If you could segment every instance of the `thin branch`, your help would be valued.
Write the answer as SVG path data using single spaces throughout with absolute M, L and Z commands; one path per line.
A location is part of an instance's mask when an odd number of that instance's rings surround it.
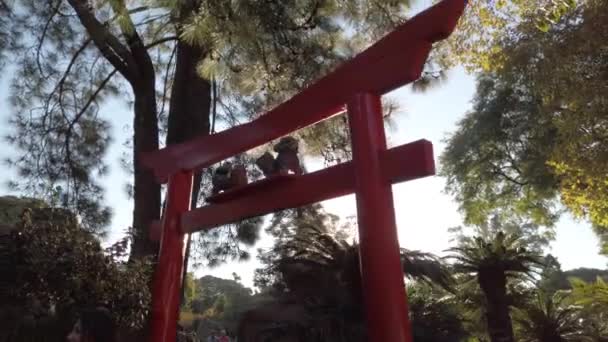
M 523 182 L 516 179 L 508 175 L 501 169 L 495 165 L 491 164 L 492 165 L 494 170 L 493 171 L 494 174 L 502 177 L 506 180 L 513 183 L 523 187 L 524 186 L 528 185 L 528 182 Z
M 149 49 L 162 44 L 170 41 L 174 41 L 178 40 L 178 37 L 176 36 L 169 36 L 160 39 L 144 46 L 145 49 Z
M 73 127 L 86 111 L 90 106 L 96 99 L 100 92 L 104 89 L 107 84 L 116 73 L 119 70 L 115 69 L 106 76 L 106 77 L 99 85 L 93 94 L 89 98 L 83 107 L 70 123 L 68 130 L 71 130 Z
M 105 87 L 118 70 L 114 69 L 99 85 L 96 90 L 89 98 L 83 107 L 75 117 L 71 121 L 67 129 L 65 138 L 64 142 L 65 156 L 66 161 L 68 165 L 72 165 L 71 152 L 70 143 L 73 131 L 73 129 L 76 124 L 85 113 L 90 106 L 96 99 L 99 94 Z
M 46 37 L 48 29 L 55 16 L 58 12 L 61 5 L 61 1 L 58 1 L 56 5 L 45 24 L 39 40 L 36 52 L 36 60 L 37 66 L 41 75 L 45 78 L 47 77 L 44 72 L 40 62 L 40 58 L 42 47 Z
M 65 71 L 64 71 L 63 75 L 58 84 L 55 90 L 59 89 L 59 97 L 63 91 L 63 87 L 66 80 L 69 75 L 70 72 L 77 59 L 80 55 L 88 46 L 92 41 L 91 39 L 86 39 L 88 40 L 85 40 L 81 47 L 75 52 L 68 64 Z M 54 92 L 54 90 L 51 94 L 51 96 Z

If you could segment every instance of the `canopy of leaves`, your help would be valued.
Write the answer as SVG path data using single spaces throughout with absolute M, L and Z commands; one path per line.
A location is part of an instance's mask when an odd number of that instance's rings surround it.
M 177 40 L 203 49 L 199 70 L 205 80 L 215 80 L 217 96 L 211 121 L 220 128 L 236 125 L 282 101 L 326 73 L 342 61 L 404 20 L 410 1 L 263 1 L 129 1 L 101 0 L 90 4 L 80 0 L 55 0 L 42 3 L 30 0 L 0 2 L 0 11 L 11 12 L 11 17 L 2 16 L 0 23 L 0 49 L 15 70 L 11 83 L 12 125 L 15 131 L 7 138 L 19 151 L 19 155 L 8 162 L 19 170 L 21 178 L 11 183 L 15 188 L 69 208 L 81 215 L 86 228 L 98 230 L 109 222 L 111 212 L 105 205 L 98 179 L 109 172 L 104 155 L 112 141 L 110 134 L 112 116 L 103 110 L 106 100 L 117 97 L 130 103 L 140 97 L 128 88 L 138 89 L 137 78 L 146 61 L 153 63 L 157 111 L 149 114 L 159 117 L 161 132 L 166 132 L 167 107 L 177 67 L 176 44 Z M 330 139 L 337 130 L 332 129 L 314 137 L 317 141 Z M 133 166 L 128 149 L 126 166 L 130 171 Z
M 540 226 L 534 223 L 529 220 L 514 216 L 510 216 L 506 213 L 498 211 L 492 214 L 488 219 L 483 221 L 476 225 L 470 226 L 458 226 L 447 229 L 452 235 L 453 242 L 457 244 L 466 243 L 466 239 L 474 235 L 486 240 L 491 240 L 499 233 L 503 233 L 507 235 L 518 236 L 521 244 L 531 251 L 538 254 L 543 254 L 545 249 L 549 247 L 550 242 L 554 239 L 555 233 L 553 228 Z
M 540 255 L 533 251 L 528 250 L 523 240 L 516 234 L 507 234 L 499 232 L 488 238 L 484 238 L 479 236 L 463 238 L 459 245 L 448 250 L 452 254 L 448 257 L 454 260 L 454 270 L 459 273 L 467 274 L 482 277 L 478 274 L 488 272 L 497 272 L 505 274 L 509 278 L 521 278 L 521 276 L 530 277 L 537 271 L 542 263 Z
M 446 63 L 454 65 L 459 64 L 471 71 L 489 71 L 501 67 L 504 62 L 504 41 L 519 36 L 518 24 L 526 20 L 536 29 L 545 32 L 565 15 L 577 8 L 577 3 L 582 3 L 586 1 L 566 0 L 538 0 L 534 1 L 520 0 L 470 0 L 458 27 L 445 44 L 442 56 Z
M 606 1 L 584 1 L 574 10 L 567 13 L 547 32 L 540 31 L 529 21 L 520 22 L 514 29 L 517 34 L 509 35 L 500 40 L 504 65 L 496 70 L 479 75 L 477 94 L 473 102 L 473 109 L 458 125 L 458 129 L 447 138 L 448 146 L 442 156 L 442 174 L 448 178 L 446 190 L 455 196 L 461 207 L 467 222 L 480 224 L 494 210 L 509 211 L 513 214 L 530 218 L 536 224 L 552 226 L 559 214 L 558 199 L 576 216 L 591 221 L 600 233 L 606 225 L 608 189 L 605 173 L 608 162 L 605 142 L 608 136 L 605 94 L 608 84 L 605 76 L 608 59 L 606 53 L 608 39 Z

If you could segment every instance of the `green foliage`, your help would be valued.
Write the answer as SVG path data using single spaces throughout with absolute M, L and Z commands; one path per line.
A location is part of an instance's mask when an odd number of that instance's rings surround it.
M 585 282 L 579 279 L 571 279 L 572 287 L 571 298 L 575 304 L 582 306 L 581 315 L 585 329 L 585 335 L 589 336 L 595 341 L 604 341 L 608 340 L 608 285 L 606 281 L 598 277 L 595 282 Z
M 583 1 L 575 9 L 563 15 L 559 22 L 546 33 L 534 28 L 530 18 L 524 18 L 511 28 L 512 34 L 500 36 L 500 66 L 480 75 L 473 109 L 459 124 L 457 130 L 448 137 L 446 150 L 442 156 L 442 174 L 448 178 L 447 191 L 455 196 L 468 222 L 478 223 L 494 210 L 508 211 L 516 215 L 522 215 L 541 225 L 552 225 L 559 214 L 556 205 L 559 199 L 574 216 L 590 220 L 601 234 L 606 225 L 608 189 L 604 170 L 608 164 L 605 141 L 607 137 L 605 89 L 606 48 L 608 19 L 605 1 Z
M 269 234 L 275 238 L 275 244 L 273 248 L 269 250 L 258 250 L 258 259 L 265 266 L 255 271 L 254 280 L 254 285 L 262 290 L 273 288 L 279 291 L 285 290 L 285 285 L 281 279 L 281 275 L 278 268 L 278 265 L 281 259 L 290 252 L 291 248 L 295 248 L 304 249 L 307 237 L 311 235 L 327 233 L 333 235 L 338 235 L 345 238 L 347 234 L 345 231 L 341 231 L 337 225 L 338 217 L 334 215 L 326 213 L 319 204 L 295 209 L 282 211 L 274 214 L 271 221 L 266 230 Z
M 192 299 L 190 307 L 194 315 L 192 325 L 194 329 L 200 329 L 208 323 L 217 327 L 221 327 L 230 331 L 235 331 L 238 323 L 243 313 L 253 307 L 256 303 L 256 299 L 252 294 L 251 289 L 245 287 L 235 280 L 222 279 L 211 276 L 205 276 L 201 278 L 194 280 L 196 287 L 196 294 Z M 209 331 L 199 331 L 200 334 L 205 334 Z M 184 314 L 182 321 L 188 320 Z
M 550 255 L 548 255 L 543 263 L 544 265 L 540 279 L 537 284 L 538 288 L 548 295 L 551 295 L 559 290 L 567 291 L 572 289 L 572 285 L 571 280 L 576 279 L 585 282 L 592 282 L 599 278 L 601 279 L 608 280 L 608 270 L 604 270 L 587 268 L 579 268 L 566 271 L 563 271 L 555 258 Z
M 502 232 L 498 232 L 493 236 L 489 238 L 478 237 L 466 237 L 460 242 L 459 246 L 448 249 L 451 254 L 449 258 L 453 259 L 455 262 L 453 266 L 456 272 L 465 274 L 474 275 L 480 278 L 485 278 L 479 273 L 490 272 L 498 272 L 503 274 L 508 278 L 512 277 L 517 278 L 522 276 L 531 277 L 542 263 L 540 254 L 528 250 L 520 236 L 514 234 L 508 235 Z
M 514 319 L 517 324 L 517 328 L 518 341 L 527 342 L 556 342 L 581 341 L 583 334 L 583 325 L 580 319 L 578 308 L 573 306 L 567 305 L 567 298 L 564 293 L 558 292 L 552 295 L 548 295 L 540 291 L 538 291 L 531 302 L 522 309 L 516 309 L 514 313 Z
M 501 232 L 507 235 L 519 236 L 522 245 L 525 245 L 527 249 L 541 255 L 554 238 L 555 234 L 553 227 L 542 227 L 528 220 L 513 216 L 511 216 L 504 212 L 499 212 L 493 214 L 488 218 L 473 226 L 460 226 L 449 228 L 448 231 L 453 235 L 452 239 L 457 243 L 460 243 L 472 234 L 487 240 L 491 240 L 497 234 Z
M 539 254 L 526 248 L 524 240 L 517 234 L 508 234 L 500 231 L 489 237 L 463 237 L 457 246 L 447 250 L 452 254 L 448 257 L 454 261 L 453 268 L 455 272 L 462 274 L 462 281 L 469 293 L 474 294 L 472 303 L 481 306 L 481 312 L 485 317 L 487 332 L 491 341 L 513 341 L 513 328 L 511 318 L 509 314 L 510 307 L 521 300 L 517 297 L 525 292 L 521 288 L 522 280 L 531 280 L 531 276 L 536 272 L 541 264 L 541 258 Z M 483 295 L 481 298 L 475 285 L 478 285 Z
M 319 220 L 313 208 L 303 208 L 295 219 L 283 223 L 295 230 L 295 234 L 285 239 L 280 239 L 274 248 L 262 254 L 261 260 L 265 263 L 264 267 L 256 272 L 256 284 L 273 296 L 274 300 L 270 303 L 251 311 L 241 323 L 241 331 L 247 331 L 248 338 L 261 338 L 267 334 L 274 336 L 303 336 L 306 340 L 325 341 L 364 341 L 366 336 L 363 321 L 363 303 L 360 273 L 358 245 L 335 237 L 335 232 L 339 231 L 326 216 Z M 438 258 L 431 254 L 401 249 L 401 256 L 404 275 L 422 284 L 430 284 L 450 289 L 453 284 L 447 269 Z M 462 330 L 452 327 L 444 327 L 449 331 L 458 333 Z M 258 322 L 256 317 L 273 317 L 272 324 L 268 318 Z M 432 310 L 432 308 L 421 305 L 419 310 Z M 421 334 L 426 329 L 421 321 Z M 430 313 L 420 312 L 421 317 Z M 282 312 L 290 312 L 282 318 Z M 437 331 L 438 336 L 444 332 Z M 446 321 L 455 318 L 450 316 Z
M 408 306 L 412 328 L 413 340 L 417 342 L 432 342 L 437 341 L 454 342 L 465 341 L 469 334 L 464 327 L 460 308 L 454 298 L 449 293 L 425 284 L 415 283 L 407 286 L 408 302 Z
M 12 196 L 2 196 L 0 199 L 0 225 L 11 227 L 13 227 L 20 223 L 23 211 L 28 208 L 35 209 L 45 208 L 49 206 L 44 201 L 33 198 L 20 198 Z
M 46 209 L 27 209 L 24 213 L 21 222 L 11 234 L 9 243 L 5 245 L 9 249 L 10 267 L 2 277 L 9 280 L 8 297 L 0 300 L 4 303 L 25 307 L 32 310 L 38 310 L 34 314 L 50 315 L 54 311 L 61 317 L 71 317 L 78 310 L 88 307 L 102 305 L 108 307 L 119 324 L 126 328 L 137 328 L 142 326 L 147 315 L 150 297 L 147 285 L 151 275 L 151 265 L 143 261 L 124 263 L 113 259 L 104 253 L 95 237 L 81 228 L 73 214 L 68 211 L 60 209 L 44 208 Z
M 571 280 L 572 286 L 572 296 L 575 300 L 577 304 L 592 306 L 596 305 L 602 307 L 608 307 L 608 283 L 600 277 L 598 277 L 595 282 L 588 283 L 580 279 L 575 278 Z
M 546 32 L 564 16 L 573 11 L 579 6 L 576 0 L 539 0 L 535 1 L 519 0 L 497 0 L 493 1 L 477 0 L 468 1 L 467 9 L 461 19 L 457 29 L 444 45 L 443 57 L 448 64 L 460 64 L 472 71 L 488 71 L 501 68 L 505 64 L 504 47 L 504 40 L 517 37 L 518 24 L 529 23 L 528 27 L 541 32 Z M 588 1 L 587 0 L 578 1 L 579 5 Z
M 196 298 L 196 282 L 194 278 L 194 273 L 188 272 L 184 280 L 184 288 L 183 293 L 184 293 L 182 305 L 182 308 L 191 309 L 193 300 Z
M 22 176 L 10 183 L 15 189 L 44 198 L 79 213 L 87 229 L 101 232 L 110 219 L 110 212 L 104 201 L 99 179 L 108 172 L 104 153 L 113 142 L 110 132 L 112 117 L 101 110 L 108 99 L 123 99 L 140 111 L 132 129 L 146 136 L 146 146 L 134 145 L 128 138 L 124 164 L 127 170 L 133 172 L 134 163 L 142 149 L 157 149 L 157 132 L 184 137 L 192 132 L 174 130 L 167 122 L 167 109 L 175 82 L 195 75 L 182 75 L 190 63 L 197 64 L 203 81 L 217 85 L 217 112 L 201 107 L 203 118 L 189 118 L 188 122 L 200 120 L 222 128 L 230 127 L 261 113 L 289 97 L 332 69 L 339 63 L 404 20 L 409 1 L 280 1 L 253 2 L 243 1 L 133 1 L 101 0 L 90 6 L 75 0 L 53 0 L 42 3 L 30 0 L 1 2 L 0 11 L 11 14 L 0 19 L 0 54 L 6 54 L 16 71 L 11 80 L 11 124 L 14 129 L 8 139 L 19 151 L 18 157 L 8 161 Z M 315 143 L 343 139 L 336 131 L 345 131 L 343 126 L 314 135 L 303 135 Z M 134 176 L 141 180 L 146 176 L 137 171 Z M 140 124 L 147 121 L 145 134 Z M 136 231 L 144 229 L 135 224 Z M 142 109 L 142 103 L 150 107 Z
M 567 277 L 561 268 L 561 265 L 556 258 L 549 254 L 544 258 L 542 270 L 540 274 L 540 278 L 537 284 L 538 289 L 547 295 L 550 296 L 560 290 L 566 290 L 570 288 L 570 283 Z
M 454 195 L 464 214 L 466 223 L 483 224 L 495 210 L 508 211 L 506 215 L 529 216 L 535 224 L 552 225 L 557 217 L 553 200 L 557 195 L 555 176 L 550 173 L 547 163 L 555 139 L 556 131 L 549 120 L 538 113 L 539 101 L 530 95 L 531 89 L 523 84 L 514 85 L 495 75 L 482 75 L 478 80 L 478 87 L 473 109 L 458 124 L 458 129 L 447 138 L 447 146 L 441 157 L 441 174 L 447 178 L 446 189 L 450 194 Z

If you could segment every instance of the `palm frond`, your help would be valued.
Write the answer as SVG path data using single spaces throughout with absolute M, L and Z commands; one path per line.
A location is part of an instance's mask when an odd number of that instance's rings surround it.
M 426 283 L 438 285 L 449 291 L 453 291 L 454 281 L 449 270 L 440 258 L 432 254 L 418 251 L 413 251 L 405 249 L 401 249 L 401 254 L 402 268 L 405 275 L 411 278 L 419 280 Z

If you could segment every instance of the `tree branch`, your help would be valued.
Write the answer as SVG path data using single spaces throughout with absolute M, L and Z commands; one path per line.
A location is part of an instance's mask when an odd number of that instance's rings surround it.
M 120 0 L 115 2 L 111 2 L 111 7 L 117 15 L 124 15 L 126 20 L 126 26 L 120 24 L 120 29 L 127 42 L 132 55 L 137 62 L 135 66 L 139 72 L 139 77 L 144 76 L 144 74 L 150 74 L 154 75 L 154 69 L 152 61 L 147 49 L 142 40 L 133 21 L 125 4 L 125 0 Z
M 114 69 L 113 71 L 109 73 L 106 77 L 99 85 L 96 90 L 89 98 L 83 107 L 71 121 L 66 131 L 65 141 L 64 139 L 65 156 L 66 160 L 69 165 L 72 165 L 71 156 L 70 140 L 71 140 L 73 129 L 76 124 L 85 113 L 90 106 L 96 99 L 99 94 L 105 87 L 118 70 Z
M 125 78 L 131 82 L 135 80 L 137 67 L 135 60 L 127 48 L 120 42 L 118 38 L 111 34 L 106 26 L 97 19 L 92 12 L 86 0 L 67 0 L 73 8 L 93 41 L 103 55 Z
M 65 71 L 56 88 L 54 88 L 59 90 L 59 97 L 63 91 L 63 86 L 71 70 L 77 59 L 80 55 L 88 46 L 92 41 L 91 39 L 86 39 L 83 44 L 74 54 L 68 64 Z
M 163 114 L 165 109 L 167 92 L 168 91 L 169 75 L 171 69 L 171 65 L 173 60 L 175 57 L 177 50 L 177 44 L 176 44 L 173 49 L 166 67 L 164 81 L 162 100 L 161 108 L 159 112 L 159 114 Z
M 40 73 L 44 77 L 46 77 L 41 64 L 40 61 L 42 46 L 45 40 L 48 29 L 55 16 L 59 11 L 61 5 L 61 1 L 58 1 L 56 6 L 53 9 L 43 28 L 43 30 L 39 39 L 38 44 L 36 51 L 36 63 Z
M 493 172 L 495 175 L 503 177 L 504 179 L 517 185 L 522 187 L 528 185 L 528 182 L 523 182 L 516 179 L 506 174 L 502 169 L 491 163 L 491 164 L 493 168 Z
M 70 123 L 68 130 L 71 130 L 78 121 L 90 106 L 96 99 L 100 92 L 104 89 L 107 84 L 116 73 L 119 70 L 115 69 L 106 76 L 106 77 L 99 85 L 93 94 L 89 98 L 85 104 L 74 118 Z
M 162 44 L 170 41 L 174 41 L 178 40 L 178 37 L 176 36 L 169 36 L 160 39 L 144 46 L 146 50 L 151 48 Z

